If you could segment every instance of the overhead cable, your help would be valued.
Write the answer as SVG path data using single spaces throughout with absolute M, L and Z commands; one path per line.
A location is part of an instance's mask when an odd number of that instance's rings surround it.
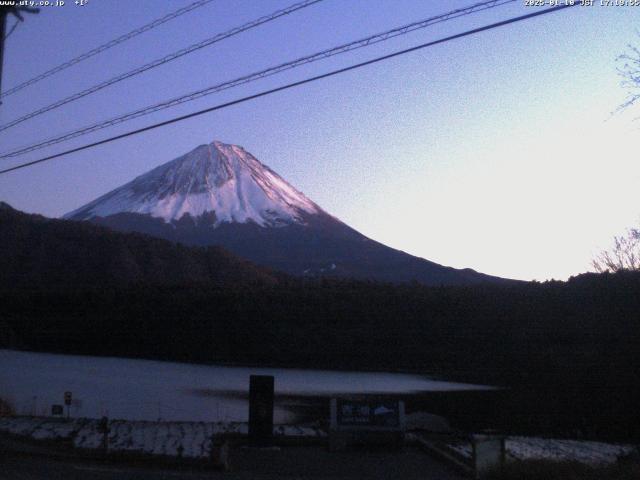
M 535 11 L 531 13 L 469 30 L 433 41 L 395 52 L 366 61 L 318 75 L 231 101 L 167 120 L 105 139 L 22 164 L 0 170 L 0 174 L 5 174 L 9 172 L 28 167 L 64 156 L 135 135 L 161 127 L 225 108 L 279 92 L 367 66 L 422 49 L 511 24 L 579 5 L 578 3 L 572 4 L 567 4 Z
M 251 82 L 330 57 L 372 45 L 380 42 L 443 22 L 491 8 L 515 2 L 517 0 L 489 0 L 464 8 L 458 9 L 376 34 L 332 48 L 325 50 L 231 80 L 152 105 L 51 138 L 41 141 L 37 143 L 0 154 L 0 159 L 15 157 L 20 155 L 56 144 L 153 113 Z
M 219 34 L 143 65 L 64 98 L 0 126 L 0 132 L 22 123 L 30 119 L 97 92 L 110 86 L 177 59 L 198 50 L 256 27 L 315 4 L 324 0 L 305 0 L 262 17 L 240 26 Z
M 0 98 L 4 98 L 55 74 L 109 49 L 141 34 L 157 27 L 184 14 L 207 4 L 215 0 L 199 0 L 188 5 L 127 33 L 80 55 L 28 80 L 17 85 L 0 94 Z

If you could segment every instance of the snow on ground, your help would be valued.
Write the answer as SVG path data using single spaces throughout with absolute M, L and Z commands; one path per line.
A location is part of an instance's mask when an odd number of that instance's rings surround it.
M 108 452 L 123 452 L 191 458 L 209 458 L 214 438 L 225 434 L 248 435 L 248 426 L 244 422 L 159 422 L 112 420 L 108 424 Z M 615 463 L 618 457 L 630 454 L 636 448 L 632 446 L 589 441 L 549 439 L 534 437 L 507 437 L 506 444 L 508 458 L 520 460 L 540 459 L 557 460 L 571 460 L 589 464 Z M 99 421 L 95 419 L 69 419 L 38 417 L 0 417 L 0 431 L 37 440 L 65 441 L 77 448 L 93 450 L 103 448 L 103 434 L 99 430 Z M 306 438 L 326 437 L 326 431 L 311 427 L 280 425 L 274 427 L 274 436 Z M 472 445 L 466 441 L 447 446 L 463 457 L 470 459 L 472 454 Z
M 532 437 L 509 437 L 506 442 L 506 448 L 509 455 L 517 460 L 538 459 L 561 460 L 572 460 L 584 463 L 594 464 L 613 463 L 617 460 L 618 456 L 628 455 L 633 451 L 634 447 L 630 445 L 621 445 L 590 441 L 547 439 Z
M 158 422 L 113 420 L 108 423 L 108 452 L 124 452 L 190 458 L 210 458 L 214 438 L 225 434 L 247 435 L 248 431 L 247 423 L 235 422 L 226 423 L 218 422 Z M 0 422 L 0 432 L 8 433 L 37 440 L 64 441 L 71 443 L 75 448 L 94 450 L 103 448 L 104 434 L 99 431 L 99 421 L 94 419 L 67 419 L 36 417 L 1 417 Z M 274 436 L 299 437 L 324 437 L 327 433 L 317 428 L 280 425 L 274 428 Z
M 624 445 L 590 441 L 585 441 L 515 436 L 506 438 L 505 448 L 509 459 L 522 460 L 538 460 L 575 461 L 588 464 L 604 464 L 615 463 L 620 456 L 629 455 L 636 447 L 629 445 Z M 471 459 L 472 453 L 471 443 L 466 442 L 448 444 L 447 447 L 462 456 Z
M 28 437 L 39 440 L 64 440 L 68 439 L 84 426 L 87 420 L 77 419 L 72 419 L 68 421 L 64 421 L 59 419 L 19 417 L 0 417 L 0 431 L 16 435 Z
M 0 391 L 3 398 L 11 404 L 19 415 L 50 415 L 52 404 L 63 404 L 64 391 L 72 391 L 71 416 L 97 418 L 104 416 L 130 420 L 151 420 L 227 422 L 246 422 L 248 418 L 248 397 L 249 377 L 253 374 L 275 376 L 276 403 L 274 415 L 275 424 L 294 424 L 295 417 L 277 396 L 284 395 L 303 398 L 307 396 L 329 397 L 341 394 L 381 393 L 390 394 L 411 394 L 428 391 L 467 390 L 485 389 L 489 387 L 432 380 L 420 375 L 367 372 L 344 372 L 313 370 L 211 366 L 118 358 L 63 355 L 0 350 Z
M 457 443 L 451 443 L 446 445 L 449 449 L 455 452 L 465 459 L 472 459 L 472 447 L 471 443 L 467 442 L 459 442 Z

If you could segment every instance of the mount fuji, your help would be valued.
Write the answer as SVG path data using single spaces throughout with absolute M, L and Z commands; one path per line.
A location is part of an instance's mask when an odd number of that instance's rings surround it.
M 295 275 L 306 276 L 326 275 L 395 282 L 417 281 L 427 285 L 449 285 L 507 281 L 468 269 L 454 269 L 393 249 L 368 238 L 329 214 L 241 147 L 216 141 L 201 146 L 138 177 L 126 184 L 65 215 L 65 219 L 90 221 L 121 231 L 135 231 L 189 245 L 219 245 L 253 262 Z

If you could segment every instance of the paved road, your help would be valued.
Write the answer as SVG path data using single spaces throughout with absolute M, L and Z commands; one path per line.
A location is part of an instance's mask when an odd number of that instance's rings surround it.
M 158 479 L 167 480 L 191 479 L 195 480 L 216 478 L 207 472 L 165 471 L 155 469 L 139 468 L 116 465 L 110 465 L 98 462 L 76 461 L 57 459 L 50 459 L 43 457 L 31 457 L 22 455 L 16 456 L 12 455 L 0 455 L 0 480 L 83 480 L 87 479 L 104 480 L 118 479 L 127 480 L 139 479 L 144 480 Z
M 58 459 L 9 453 L 0 453 L 0 479 L 5 480 L 180 480 L 216 479 L 221 480 L 271 480 L 280 479 L 337 480 L 384 479 L 459 480 L 463 478 L 421 451 L 408 448 L 399 453 L 363 452 L 330 453 L 321 448 L 291 447 L 276 451 L 239 450 L 231 454 L 231 471 L 226 472 L 131 466 L 93 461 Z

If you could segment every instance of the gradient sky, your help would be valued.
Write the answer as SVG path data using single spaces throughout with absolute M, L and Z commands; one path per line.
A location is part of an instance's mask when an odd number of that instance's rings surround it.
M 155 167 L 213 139 L 241 145 L 332 214 L 368 236 L 396 248 L 453 267 L 470 267 L 489 274 L 521 279 L 563 279 L 590 269 L 590 258 L 614 236 L 640 221 L 640 163 L 635 157 L 640 131 L 633 111 L 610 115 L 624 98 L 614 59 L 631 43 L 639 43 L 640 7 L 595 7 L 577 7 L 455 41 L 73 155 L 0 176 L 0 199 L 22 210 L 57 217 Z M 367 35 L 477 2 L 470 0 L 328 0 L 202 50 L 0 133 L 0 151 L 26 144 Z M 3 89 L 7 89 L 81 53 L 191 2 L 191 0 L 91 0 L 82 8 L 67 0 L 65 7 L 46 7 L 15 30 L 6 43 Z M 218 0 L 5 99 L 0 111 L 1 124 L 119 73 L 295 2 L 276 0 Z M 326 60 L 68 142 L 65 149 L 282 84 L 533 10 L 519 2 L 441 24 L 384 43 Z M 10 166 L 63 150 L 61 145 L 2 163 Z

